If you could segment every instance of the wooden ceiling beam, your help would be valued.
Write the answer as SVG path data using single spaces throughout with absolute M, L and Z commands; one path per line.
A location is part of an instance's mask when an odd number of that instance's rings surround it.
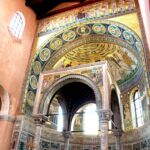
M 65 8 L 59 9 L 51 12 L 45 13 L 47 14 L 40 15 L 39 14 L 38 19 L 40 19 L 50 16 L 60 13 L 73 9 L 81 7 L 94 3 L 101 1 L 103 0 L 90 0 L 92 1 L 87 1 L 83 3 L 76 4 Z
M 63 12 L 69 10 L 79 7 L 90 4 L 95 2 L 102 1 L 100 0 L 87 0 L 89 1 L 83 0 L 53 0 L 55 1 L 49 0 L 26 0 L 26 6 L 31 7 L 33 9 L 37 16 L 37 19 L 39 19 L 52 15 Z M 48 11 L 52 10 L 55 7 L 64 2 L 79 2 L 79 3 L 68 7 L 59 9 L 51 12 Z

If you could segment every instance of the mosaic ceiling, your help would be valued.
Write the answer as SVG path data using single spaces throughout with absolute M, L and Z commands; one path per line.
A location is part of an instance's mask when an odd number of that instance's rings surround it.
M 75 48 L 70 51 L 64 56 L 54 65 L 53 69 L 63 68 L 67 67 L 76 66 L 84 64 L 90 63 L 107 60 L 108 61 L 111 68 L 114 79 L 120 83 L 123 83 L 128 78 L 133 76 L 137 71 L 139 67 L 139 62 L 138 64 L 137 56 L 131 52 L 127 50 L 127 49 L 115 44 L 103 43 L 88 43 Z

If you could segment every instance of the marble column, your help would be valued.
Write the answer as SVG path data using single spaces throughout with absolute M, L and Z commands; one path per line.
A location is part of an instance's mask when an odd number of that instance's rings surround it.
M 116 150 L 122 150 L 123 149 L 122 146 L 121 135 L 122 137 L 122 130 L 120 129 L 112 129 L 112 131 L 114 135 L 116 138 Z
M 38 114 L 33 116 L 36 127 L 34 139 L 33 144 L 33 150 L 40 150 L 40 144 L 39 146 L 40 141 L 42 126 L 48 119 L 47 118 L 47 117 L 41 114 Z
M 64 150 L 69 150 L 70 142 L 71 135 L 71 131 L 65 131 L 63 132 L 64 140 Z
M 101 150 L 108 150 L 108 135 L 109 125 L 109 121 L 111 117 L 111 113 L 112 114 L 110 110 L 101 110 L 99 114 L 100 126 L 100 140 Z

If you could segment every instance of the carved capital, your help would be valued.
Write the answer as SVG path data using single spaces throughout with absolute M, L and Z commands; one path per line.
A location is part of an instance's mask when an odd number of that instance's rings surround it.
M 70 138 L 71 136 L 71 131 L 64 131 L 63 134 L 64 138 Z
M 99 118 L 100 122 L 110 121 L 108 120 L 110 120 L 113 113 L 112 114 L 111 110 L 100 110 L 99 113 Z
M 34 121 L 36 125 L 43 125 L 47 120 L 48 122 L 48 118 L 42 114 L 35 114 L 37 115 L 33 115 Z

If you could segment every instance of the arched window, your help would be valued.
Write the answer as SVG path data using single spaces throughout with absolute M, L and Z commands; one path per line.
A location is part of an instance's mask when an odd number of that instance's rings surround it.
M 87 105 L 87 107 L 85 107 L 83 118 L 83 129 L 85 134 L 91 134 L 95 135 L 93 134 L 98 134 L 99 126 L 99 122 L 98 115 L 96 111 L 96 104 L 89 104 L 91 105 Z M 91 123 L 91 119 L 92 121 L 92 126 Z
M 131 106 L 132 116 L 133 127 L 139 127 L 143 125 L 144 124 L 143 119 L 143 113 L 142 109 L 141 96 L 139 90 L 136 90 L 133 95 L 131 102 Z
M 72 123 L 72 125 L 71 130 L 75 132 L 82 132 L 83 130 L 84 134 L 93 135 L 94 135 L 98 134 L 99 128 L 99 122 L 96 106 L 96 104 L 90 103 L 91 104 L 87 104 L 83 106 L 78 110 L 74 116 Z M 91 123 L 91 119 L 92 121 L 92 126 Z
M 21 12 L 17 11 L 14 15 L 10 23 L 9 27 L 9 31 L 11 34 L 13 36 L 18 39 L 20 39 L 22 35 L 25 25 L 25 20 L 23 14 Z
M 59 106 L 58 113 L 58 118 L 57 131 L 60 131 L 60 133 L 63 129 L 63 112 L 61 106 Z

